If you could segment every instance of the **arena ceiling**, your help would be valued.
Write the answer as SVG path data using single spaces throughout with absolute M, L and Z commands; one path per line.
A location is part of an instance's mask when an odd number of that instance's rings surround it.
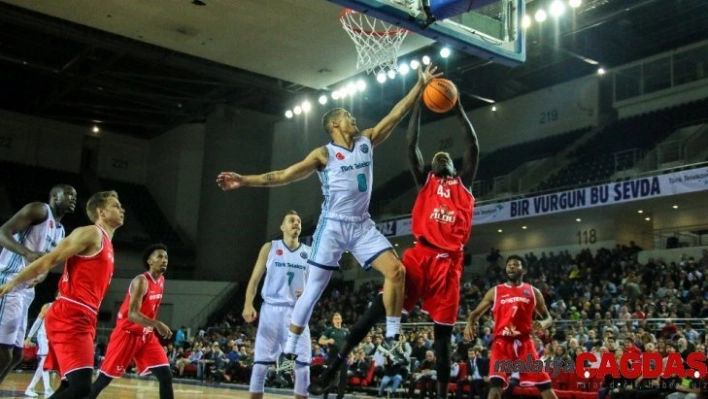
M 88 127 L 99 122 L 103 130 L 150 139 L 181 124 L 200 121 L 220 103 L 280 116 L 303 95 L 320 92 L 357 75 L 354 45 L 338 23 L 339 6 L 326 0 L 84 0 L 40 1 L 4 0 L 0 2 L 0 86 L 0 108 Z M 529 30 L 528 61 L 517 68 L 494 65 L 471 55 L 453 54 L 442 67 L 447 76 L 458 84 L 468 109 L 488 105 L 479 97 L 502 101 L 595 72 L 599 65 L 609 68 L 708 39 L 708 2 L 704 0 L 585 0 L 574 16 Z M 402 90 L 374 89 L 354 105 L 354 113 L 377 119 L 402 96 Z M 412 55 L 437 52 L 438 47 L 429 40 L 412 34 L 405 42 L 401 53 Z M 547 4 L 547 0 L 527 1 L 529 12 Z

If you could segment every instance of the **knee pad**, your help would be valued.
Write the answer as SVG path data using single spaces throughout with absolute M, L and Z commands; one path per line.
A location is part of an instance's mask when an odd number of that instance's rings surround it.
M 310 383 L 310 366 L 296 363 L 295 369 L 295 373 L 294 394 L 300 396 L 308 396 L 308 392 L 307 389 Z
M 257 363 L 252 366 L 252 372 L 249 387 L 249 393 L 263 393 L 264 391 L 265 380 L 267 375 L 268 369 L 268 365 Z

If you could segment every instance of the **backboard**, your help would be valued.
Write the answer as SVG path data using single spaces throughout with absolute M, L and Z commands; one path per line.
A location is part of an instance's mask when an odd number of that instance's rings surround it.
M 327 0 L 342 6 L 390 23 L 441 43 L 455 50 L 466 52 L 508 66 L 516 66 L 526 61 L 526 44 L 525 33 L 521 26 L 522 18 L 525 12 L 525 0 Z

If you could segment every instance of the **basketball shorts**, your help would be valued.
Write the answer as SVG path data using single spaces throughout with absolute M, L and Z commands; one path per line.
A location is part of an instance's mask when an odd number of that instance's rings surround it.
M 34 289 L 31 289 L 33 295 L 29 295 L 26 291 L 31 291 L 26 289 L 19 289 L 11 292 L 0 299 L 0 344 L 20 348 L 24 348 L 24 338 L 27 327 L 27 320 L 29 308 L 34 298 Z
M 37 351 L 37 356 L 46 356 L 48 353 L 48 341 L 46 335 L 41 334 L 37 336 L 38 353 Z
M 124 330 L 114 329 L 110 337 L 106 352 L 106 355 L 100 369 L 102 373 L 112 378 L 121 378 L 126 370 L 134 359 L 141 377 L 150 374 L 152 368 L 164 366 L 169 366 L 169 361 L 165 352 L 157 337 L 152 332 L 147 334 L 138 334 Z
M 311 253 L 308 263 L 317 267 L 334 270 L 339 268 L 339 261 L 343 253 L 348 250 L 364 269 L 370 269 L 372 263 L 383 253 L 392 249 L 390 242 L 376 229 L 376 225 L 367 215 L 359 218 L 351 218 L 337 215 L 332 216 L 324 212 L 320 217 L 313 239 Z
M 61 300 L 57 300 L 50 308 L 45 318 L 45 323 L 49 344 L 49 353 L 45 365 L 45 370 L 58 370 L 61 378 L 76 370 L 94 367 L 94 340 L 96 332 L 97 317 L 93 311 L 80 305 Z
M 288 322 L 291 318 L 292 308 L 287 306 L 276 306 L 263 303 L 261 307 L 258 319 L 259 321 L 256 336 L 254 352 L 254 363 L 271 365 L 276 363 L 285 346 L 287 340 L 289 323 Z M 309 326 L 306 326 L 298 341 L 296 351 L 297 356 L 296 363 L 310 365 L 312 356 L 311 341 Z
M 462 253 L 449 253 L 422 244 L 418 242 L 415 246 L 405 251 L 402 262 L 406 268 L 405 293 L 403 308 L 405 312 L 410 312 L 419 300 L 422 299 L 422 311 L 428 314 L 435 323 L 445 325 L 455 325 L 459 313 L 460 285 L 463 263 Z
M 509 338 L 496 338 L 492 341 L 489 359 L 490 363 L 489 378 L 498 378 L 504 381 L 504 388 L 508 387 L 508 382 L 509 374 L 497 369 L 497 365 L 501 365 L 503 361 L 513 361 L 517 360 L 526 361 L 529 355 L 533 361 L 538 359 L 537 353 L 532 339 L 526 337 L 517 339 Z M 550 375 L 544 371 L 539 372 L 521 372 L 519 376 L 520 386 L 533 386 L 545 383 L 551 383 Z

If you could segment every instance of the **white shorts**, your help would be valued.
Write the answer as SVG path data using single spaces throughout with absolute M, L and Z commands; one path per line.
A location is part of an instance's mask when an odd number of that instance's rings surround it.
M 20 348 L 24 348 L 24 338 L 27 326 L 27 320 L 29 308 L 34 298 L 34 290 L 32 289 L 30 294 L 27 289 L 22 288 L 13 291 L 0 299 L 0 344 Z
M 39 356 L 46 356 L 48 353 L 48 340 L 46 336 L 47 335 L 38 335 L 37 338 L 38 351 L 37 354 Z
M 377 230 L 374 221 L 367 217 L 352 221 L 342 220 L 342 216 L 331 217 L 323 213 L 320 217 L 313 239 L 311 253 L 308 263 L 317 267 L 328 269 L 337 269 L 342 255 L 345 251 L 349 250 L 364 269 L 371 269 L 371 263 L 383 253 L 393 249 L 389 241 Z
M 254 352 L 254 363 L 271 365 L 276 363 L 284 348 L 287 340 L 289 324 L 292 312 L 292 308 L 288 306 L 276 306 L 263 303 L 260 310 L 258 328 L 257 328 Z M 299 338 L 296 350 L 297 357 L 296 363 L 310 365 L 312 354 L 310 331 L 307 325 Z

